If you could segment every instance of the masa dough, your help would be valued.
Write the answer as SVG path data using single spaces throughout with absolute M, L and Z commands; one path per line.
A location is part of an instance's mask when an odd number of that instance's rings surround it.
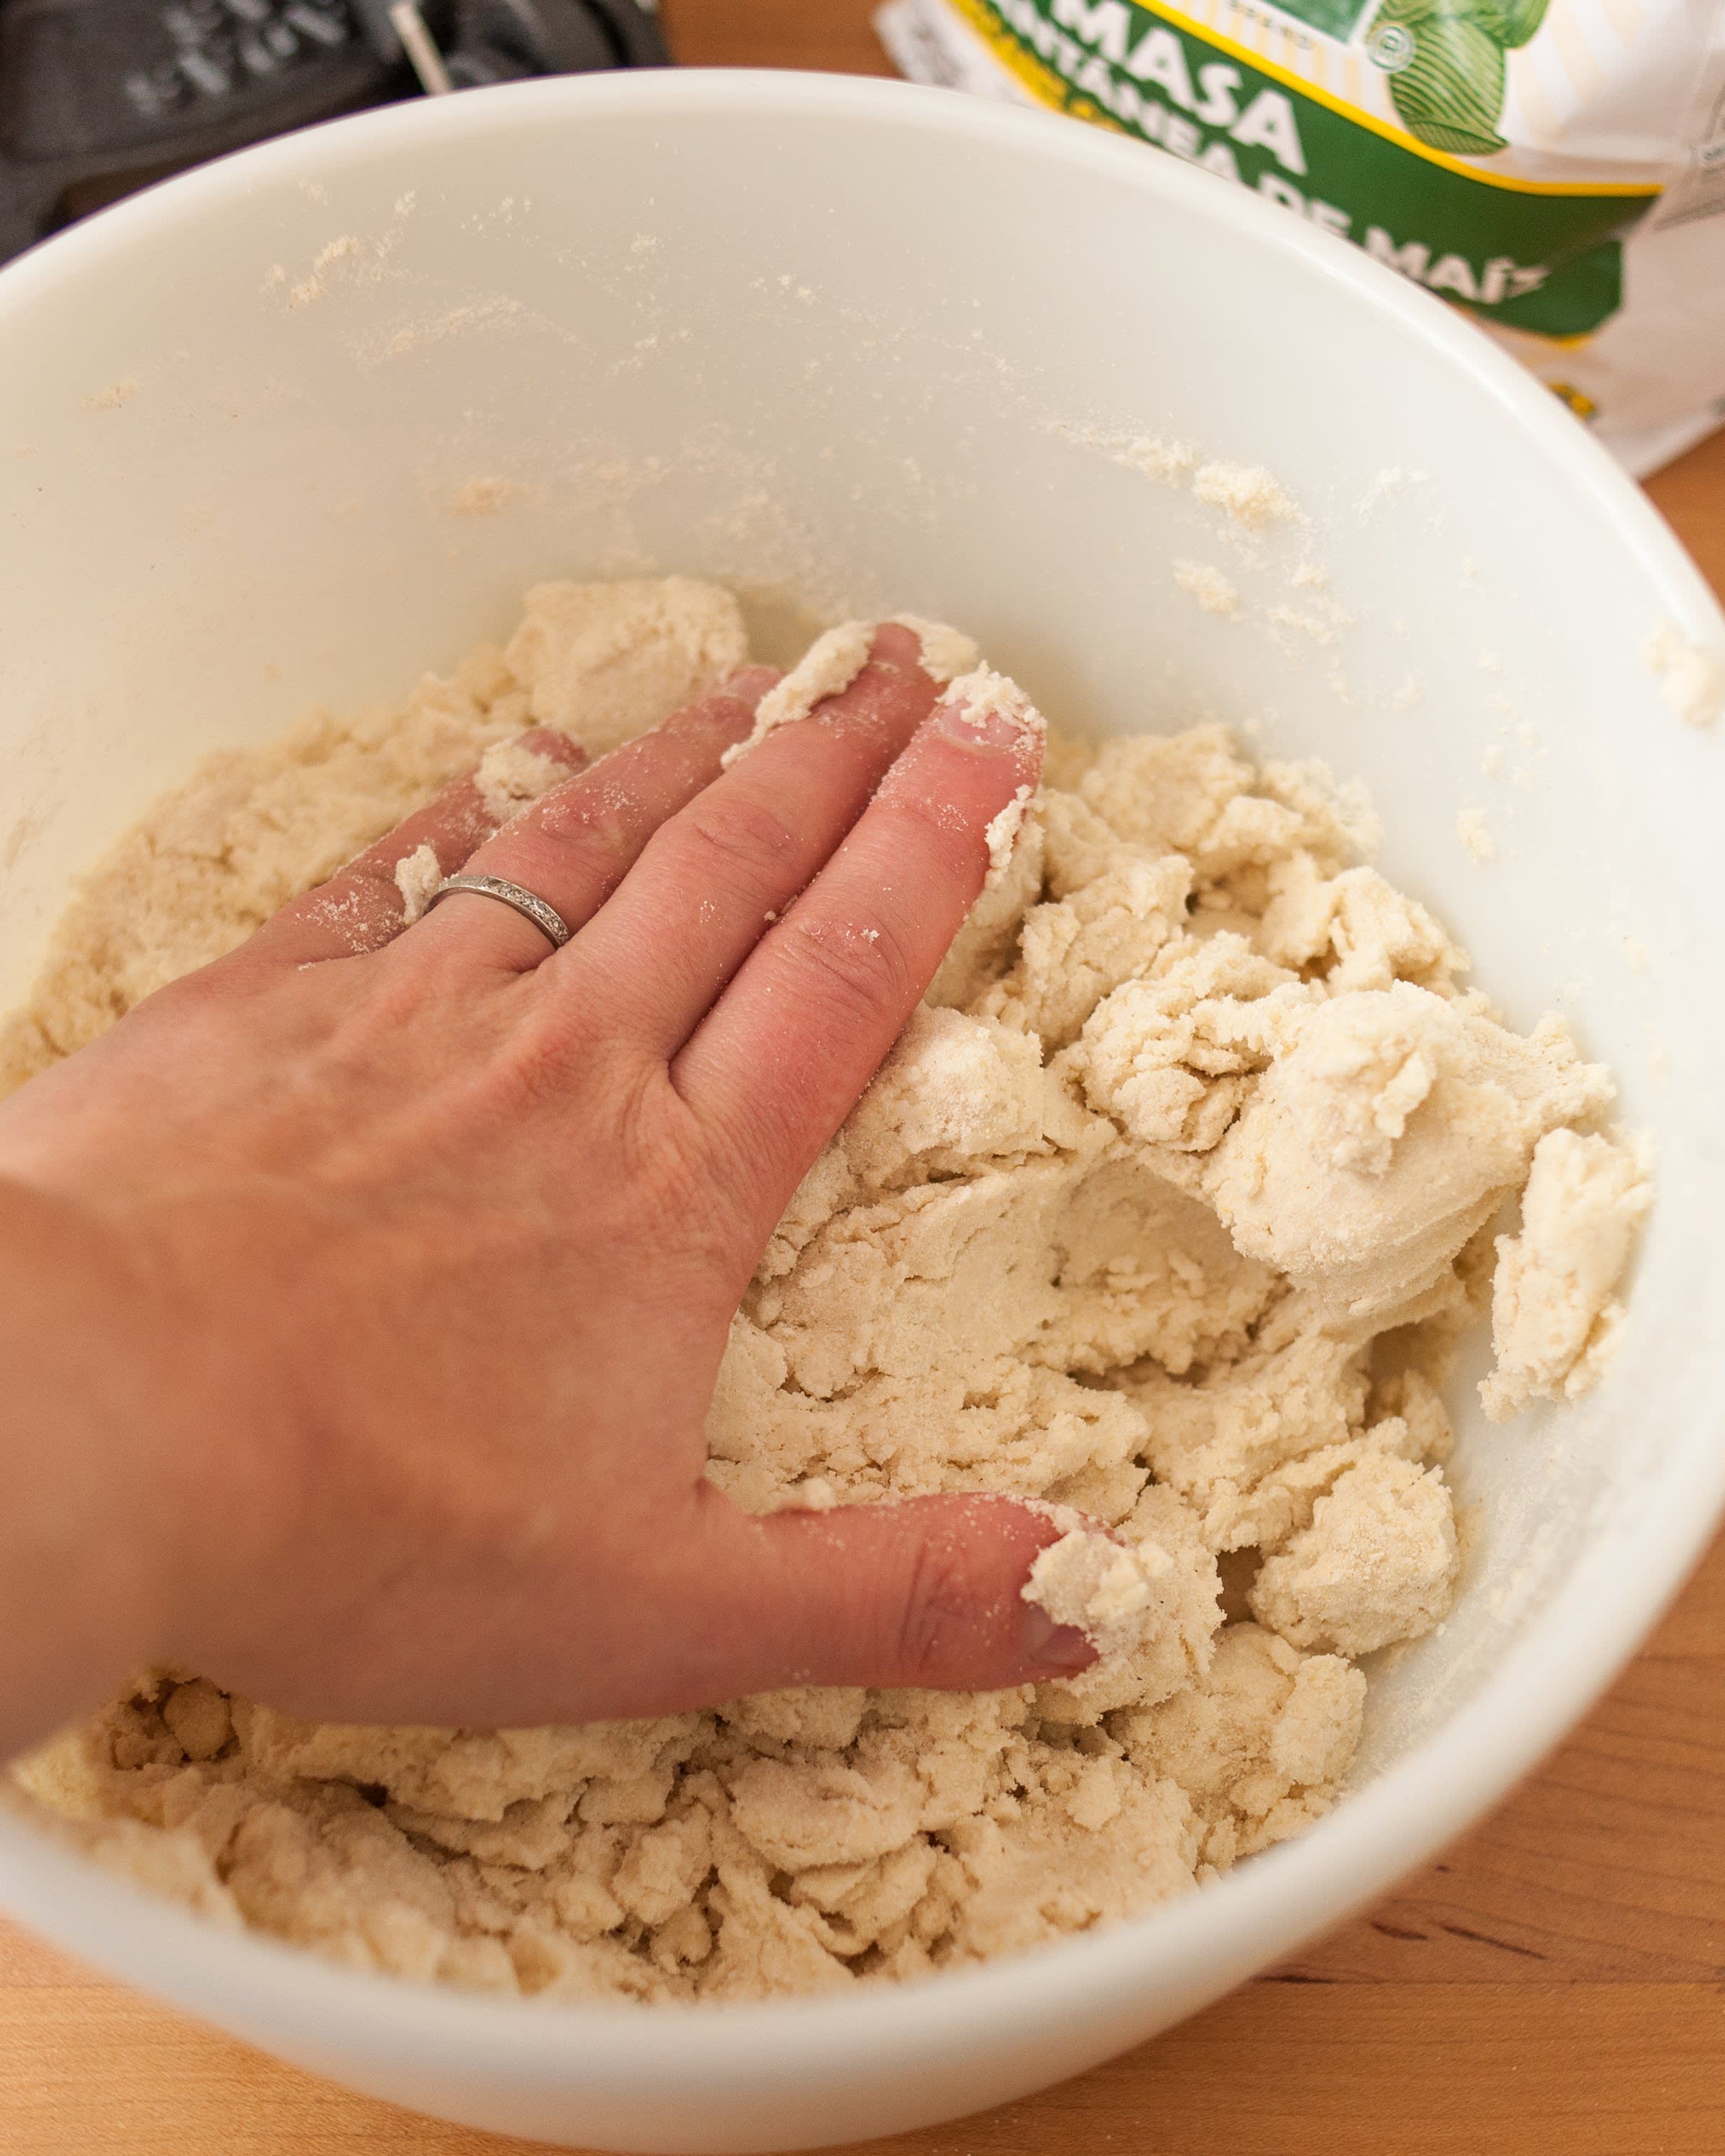
M 760 701 L 751 735 L 726 750 L 721 761 L 727 768 L 781 726 L 806 717 L 817 704 L 845 690 L 867 663 L 876 624 L 853 619 L 824 633 L 790 671 Z M 947 625 L 901 613 L 891 619 L 918 635 L 922 670 L 943 688 L 978 665 L 978 649 L 971 639 Z
M 1440 1622 L 1460 1569 L 1438 1374 L 1449 1341 L 1483 1309 L 1495 1214 L 1524 1190 L 1522 1226 L 1498 1245 L 1493 1414 L 1590 1383 L 1620 1317 L 1615 1291 L 1647 1192 L 1637 1155 L 1600 1126 L 1612 1088 L 1553 1019 L 1521 1037 L 1461 984 L 1468 963 L 1431 916 L 1359 860 L 1375 836 L 1367 806 L 1310 766 L 1248 762 L 1219 727 L 1050 747 L 1047 783 L 992 834 L 996 866 L 922 1009 L 784 1214 L 735 1320 L 709 1419 L 711 1479 L 756 1511 L 979 1488 L 1047 1503 L 1066 1531 L 1039 1559 L 1025 1591 L 1106 1650 L 1073 1680 L 982 1696 L 800 1688 L 648 1722 L 521 1730 L 318 1727 L 164 1669 L 18 1769 L 21 1784 L 102 1857 L 227 1924 L 249 1923 L 352 1965 L 537 1997 L 720 2000 L 829 1989 L 957 1966 L 1139 1912 L 1301 1829 L 1332 1804 L 1356 1745 L 1367 1680 L 1353 1660 Z M 492 822 L 553 781 L 560 767 L 510 746 L 529 720 L 567 729 L 603 753 L 744 659 L 742 621 L 726 593 L 678 580 L 535 589 L 515 638 L 420 685 L 403 711 L 310 719 L 272 748 L 218 757 L 126 840 L 67 914 L 33 1001 L 0 1035 L 0 1083 L 76 1049 L 153 987 L 223 951 L 466 767 Z M 961 697 L 1023 707 L 962 639 L 916 624 Z M 849 629 L 825 639 L 774 706 L 782 723 L 814 683 L 854 671 L 866 643 Z M 1235 513 L 1274 506 L 1229 479 Z

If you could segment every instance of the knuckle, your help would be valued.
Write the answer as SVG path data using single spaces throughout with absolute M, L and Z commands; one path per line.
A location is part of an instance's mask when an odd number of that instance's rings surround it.
M 133 1008 L 149 1010 L 157 1023 L 163 1019 L 195 1021 L 208 1017 L 223 1018 L 241 1002 L 264 993 L 273 983 L 269 970 L 247 966 L 242 948 L 166 983 Z
M 608 865 L 626 862 L 630 854 L 630 824 L 624 812 L 601 791 L 588 785 L 563 785 L 542 798 L 516 820 L 511 834 L 556 849 L 567 857 L 588 859 Z
M 582 815 L 578 806 L 560 804 L 531 812 L 507 830 L 493 850 L 475 857 L 469 868 L 510 880 L 539 895 L 567 918 L 608 894 L 627 869 L 629 855 L 623 834 L 604 819 Z
M 920 1543 L 912 1560 L 907 1591 L 898 1621 L 896 1659 L 905 1681 L 913 1685 L 940 1677 L 956 1639 L 962 1635 L 973 1615 L 974 1593 L 964 1554 L 957 1546 L 937 1538 Z
M 984 841 L 981 826 L 948 798 L 931 792 L 925 783 L 907 778 L 877 797 L 874 812 L 906 856 L 935 860 L 947 873 L 956 873 L 979 857 Z
M 358 891 L 367 896 L 382 893 L 399 904 L 399 891 L 394 878 L 398 863 L 412 856 L 415 848 L 387 842 L 381 847 L 368 850 L 359 855 L 320 891 Z
M 511 1041 L 501 1067 L 501 1079 L 509 1097 L 505 1105 L 510 1111 L 533 1116 L 567 1106 L 588 1073 L 582 1073 L 567 1039 L 547 1026 L 522 1028 Z
M 663 1062 L 602 1031 L 573 1039 L 558 1024 L 527 1027 L 511 1045 L 502 1075 L 502 1112 L 512 1116 L 526 1110 L 567 1129 L 572 1124 L 582 1134 L 581 1214 L 583 1235 L 639 1278 L 673 1273 L 680 1279 L 718 1265 L 726 1275 L 734 1270 L 739 1221 L 724 1176 L 716 1173 L 701 1127 L 674 1087 Z
M 747 892 L 780 886 L 788 858 L 794 855 L 798 841 L 790 826 L 764 802 L 739 792 L 721 801 L 695 803 L 666 828 L 666 843 L 685 852 L 699 888 L 712 884 Z
M 584 1127 L 601 1134 L 608 1165 L 625 1168 L 629 1134 L 641 1127 L 645 1101 L 652 1089 L 656 1066 L 624 1036 L 604 1025 L 572 1023 L 567 1010 L 556 1000 L 513 1033 L 498 1064 L 502 1081 L 519 1108 L 530 1111 L 576 1111 Z
M 403 897 L 396 880 L 397 861 L 414 850 L 393 850 L 387 858 L 370 849 L 326 882 L 307 892 L 295 902 L 296 911 L 310 921 L 339 931 L 346 927 L 359 937 L 374 931 L 380 921 L 387 920 L 393 929 L 400 927 Z
M 896 935 L 886 925 L 839 923 L 793 914 L 784 927 L 795 945 L 793 963 L 800 972 L 819 982 L 842 1015 L 873 1018 L 914 999 L 918 990 L 907 956 Z

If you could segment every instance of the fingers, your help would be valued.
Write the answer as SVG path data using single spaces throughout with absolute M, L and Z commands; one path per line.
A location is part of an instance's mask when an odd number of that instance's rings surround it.
M 724 751 L 748 736 L 759 701 L 779 679 L 773 669 L 749 666 L 527 808 L 465 862 L 467 872 L 502 877 L 533 892 L 553 907 L 572 932 L 590 921 L 634 864 L 656 831 L 719 778 Z M 444 901 L 402 946 L 404 961 L 432 963 L 441 970 L 464 963 L 511 975 L 539 968 L 549 955 L 547 937 L 529 921 L 493 899 L 459 893 Z M 659 963 L 656 950 L 643 963 Z
M 597 1557 L 590 1532 L 495 1546 L 455 1568 L 434 1562 L 434 1603 L 428 1605 L 418 1564 L 389 1570 L 389 1592 L 367 1592 L 349 1606 L 343 1654 L 331 1670 L 306 1610 L 294 1610 L 256 1636 L 225 1614 L 226 1657 L 176 1648 L 219 1681 L 316 1719 L 518 1727 L 653 1716 L 706 1707 L 748 1694 L 807 1685 L 990 1691 L 1072 1677 L 1097 1660 L 1086 1635 L 1024 1598 L 1034 1560 L 1064 1530 L 1046 1512 L 1011 1497 L 962 1494 L 838 1507 L 831 1512 L 748 1516 L 704 1482 L 683 1504 L 669 1498 L 655 1510 L 623 1508 L 609 1552 Z
M 673 1082 L 693 1111 L 724 1140 L 721 1153 L 755 1184 L 742 1193 L 766 1234 L 823 1145 L 850 1111 L 927 987 L 997 856 L 1004 861 L 1024 804 L 1040 775 L 1042 721 L 1014 685 L 983 670 L 952 684 L 841 847 L 784 918 L 765 936 L 672 1065 Z
M 680 1049 L 769 926 L 831 856 L 933 704 L 937 685 L 922 667 L 922 643 L 911 628 L 884 623 L 865 646 L 860 631 L 837 672 L 860 665 L 837 691 L 820 697 L 806 716 L 778 726 L 656 834 L 615 898 L 559 968 L 575 1002 L 650 1055 L 668 1059 Z
M 246 952 L 274 964 L 300 965 L 377 951 L 418 917 L 441 876 L 457 872 L 514 811 L 517 801 L 560 771 L 573 773 L 584 762 L 584 752 L 572 738 L 552 728 L 536 728 L 512 741 L 494 745 L 477 772 L 465 775 L 365 851 L 329 880 L 282 909 L 254 937 Z
M 702 1623 L 711 1666 L 700 1673 L 708 1698 L 799 1684 L 991 1689 L 1070 1676 L 1095 1661 L 1096 1651 L 1076 1629 L 1059 1625 L 1022 1594 L 1034 1561 L 1062 1532 L 1046 1514 L 1009 1498 L 963 1495 L 840 1507 L 824 1513 L 783 1512 L 759 1519 L 740 1513 L 715 1493 L 704 1511 L 701 1576 L 715 1584 Z

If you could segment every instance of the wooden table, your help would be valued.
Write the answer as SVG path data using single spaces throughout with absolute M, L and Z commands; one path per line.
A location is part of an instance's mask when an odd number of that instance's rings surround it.
M 1564 1747 L 1485 1825 L 1368 1914 L 1163 2039 L 1060 2088 L 988 2115 L 879 2146 L 897 2156 L 1718 2156 L 1725 2150 L 1725 1539 L 1721 1539 L 1641 1656 Z M 0 2156 L 506 2156 L 524 2144 L 425 2120 L 321 2083 L 105 1982 L 0 1924 Z M 867 28 L 868 0 L 665 0 L 670 29 L 684 61 L 889 71 Z M 1715 583 L 1725 591 L 1725 434 L 1656 478 L 1649 490 Z

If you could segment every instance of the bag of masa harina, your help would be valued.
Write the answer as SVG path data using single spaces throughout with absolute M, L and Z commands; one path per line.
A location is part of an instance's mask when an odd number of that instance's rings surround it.
M 1179 8 L 1159 0 L 889 0 L 875 19 L 893 59 L 913 79 L 1050 107 L 1137 137 L 1245 187 L 1339 234 L 1481 321 L 1588 422 L 1633 472 L 1648 473 L 1725 419 L 1725 0 L 1192 0 Z

